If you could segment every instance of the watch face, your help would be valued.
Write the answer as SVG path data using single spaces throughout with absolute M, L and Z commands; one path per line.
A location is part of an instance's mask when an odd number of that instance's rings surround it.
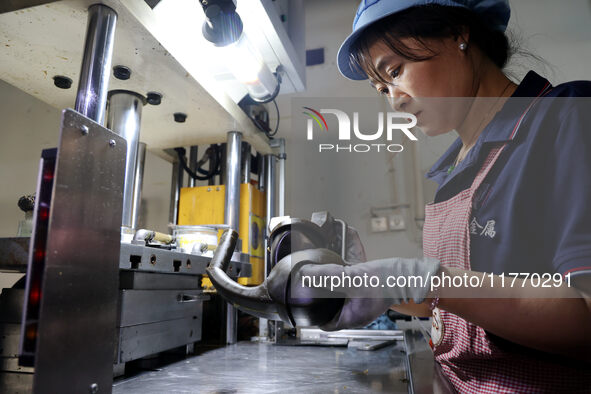
M 444 333 L 444 327 L 441 315 L 441 310 L 437 307 L 433 309 L 432 314 L 431 340 L 434 347 L 440 345 L 443 339 Z

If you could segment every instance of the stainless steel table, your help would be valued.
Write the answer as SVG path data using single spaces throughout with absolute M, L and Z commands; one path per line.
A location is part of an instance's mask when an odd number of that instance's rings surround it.
M 146 372 L 132 378 L 114 382 L 113 393 L 137 394 L 186 393 L 250 393 L 321 392 L 343 393 L 376 392 L 409 393 L 451 392 L 448 384 L 437 372 L 431 351 L 419 331 L 407 330 L 404 340 L 374 351 L 365 351 L 342 347 L 304 346 L 286 346 L 253 342 L 242 342 L 229 346 L 208 351 L 155 371 Z

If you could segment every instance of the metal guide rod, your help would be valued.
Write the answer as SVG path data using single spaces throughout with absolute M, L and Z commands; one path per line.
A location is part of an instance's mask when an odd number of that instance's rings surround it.
M 264 155 L 257 155 L 258 177 L 258 186 L 259 190 L 265 190 L 265 164 Z
M 135 169 L 135 173 L 133 189 L 132 210 L 132 218 L 131 227 L 135 229 L 139 228 L 139 222 L 141 202 L 141 195 L 143 184 L 143 178 L 145 162 L 146 152 L 146 144 L 140 142 L 138 146 L 137 159 L 137 164 Z
M 81 69 L 75 106 L 76 111 L 102 125 L 105 116 L 108 86 L 114 43 L 114 36 L 117 17 L 117 13 L 112 9 L 101 4 L 96 4 L 89 7 L 88 12 L 88 23 Z
M 266 217 L 264 243 L 264 250 L 267 250 L 268 246 L 268 235 L 270 219 L 275 216 L 275 211 L 276 207 L 275 200 L 275 165 L 276 163 L 275 156 L 271 154 L 264 155 L 263 162 L 264 187 L 266 198 Z M 269 337 L 267 319 L 259 319 L 259 337 L 264 338 Z M 263 272 L 264 278 L 266 278 L 269 270 L 268 253 L 264 253 L 264 267 Z
M 285 164 L 286 156 L 285 139 L 281 138 L 279 139 L 274 139 L 269 145 L 273 148 L 278 148 L 279 150 L 277 165 L 278 190 L 277 209 L 276 216 L 285 216 Z
M 285 216 L 285 158 L 283 157 L 278 159 L 278 180 L 279 178 L 278 187 L 278 207 L 277 216 Z M 285 155 L 284 150 L 284 144 L 283 147 L 283 155 Z
M 272 154 L 268 154 L 264 156 L 265 176 L 266 211 L 266 217 L 265 230 L 266 228 L 265 241 L 268 237 L 269 223 L 271 219 L 276 216 L 276 201 L 275 203 L 276 195 L 276 157 Z M 265 261 L 265 278 L 270 268 L 267 261 Z
M 247 142 L 242 142 L 242 157 L 241 155 L 242 166 L 241 183 L 246 184 L 250 183 L 251 163 L 251 145 Z
M 138 149 L 142 108 L 144 97 L 132 91 L 119 90 L 110 92 L 109 97 L 109 110 L 107 123 L 107 127 L 127 140 L 127 149 L 123 203 L 122 226 L 133 229 L 137 223 L 134 223 L 134 188 L 136 173 L 136 169 L 138 162 Z
M 225 168 L 226 172 L 225 181 L 225 223 L 238 232 L 239 221 L 240 193 L 241 158 L 241 146 L 242 134 L 239 132 L 229 132 L 227 136 L 226 155 L 226 163 Z
M 225 169 L 225 201 L 224 222 L 237 232 L 239 229 L 240 191 L 241 169 L 242 133 L 233 131 L 227 134 Z M 229 303 L 227 308 L 226 329 L 226 343 L 231 344 L 236 343 L 237 339 L 237 315 L 236 311 Z
M 180 196 L 180 189 L 183 183 L 183 170 L 180 163 L 179 158 L 173 159 L 172 168 L 171 196 L 169 212 L 169 223 L 174 225 L 178 224 L 178 207 Z

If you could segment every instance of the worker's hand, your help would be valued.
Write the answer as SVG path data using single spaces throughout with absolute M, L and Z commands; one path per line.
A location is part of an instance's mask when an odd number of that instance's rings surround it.
M 362 327 L 370 323 L 387 310 L 390 306 L 405 303 L 411 300 L 418 304 L 423 302 L 430 288 L 430 277 L 436 274 L 439 269 L 439 261 L 431 258 L 412 259 L 398 258 L 391 258 L 350 265 L 304 263 L 299 269 L 292 271 L 292 284 L 291 291 L 292 297 L 331 297 L 344 299 L 343 305 L 331 321 L 320 328 L 329 331 L 352 328 Z

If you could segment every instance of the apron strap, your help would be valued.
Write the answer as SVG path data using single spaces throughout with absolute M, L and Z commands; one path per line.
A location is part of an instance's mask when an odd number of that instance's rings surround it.
M 494 165 L 498 158 L 501 154 L 506 145 L 506 143 L 501 146 L 496 147 L 491 150 L 488 155 L 483 165 L 474 180 L 470 188 L 471 192 L 471 195 L 474 195 Z

